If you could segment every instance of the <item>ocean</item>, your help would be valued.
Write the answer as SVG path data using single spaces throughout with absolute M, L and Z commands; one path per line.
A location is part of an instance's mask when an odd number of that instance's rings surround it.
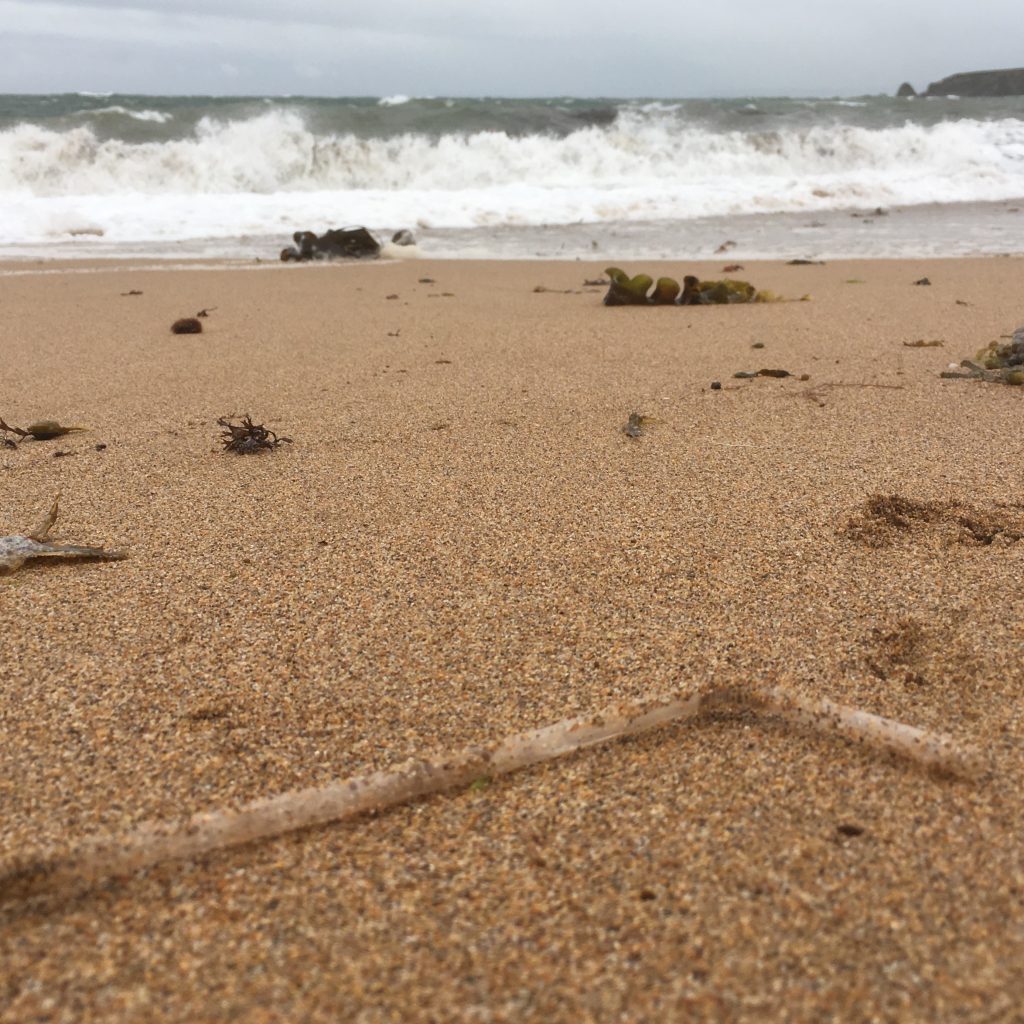
M 364 224 L 384 240 L 400 227 L 413 230 L 422 256 L 487 258 L 719 258 L 948 256 L 1024 252 L 1024 97 L 996 99 L 796 98 L 641 100 L 598 99 L 206 97 L 75 94 L 0 97 L 0 257 L 7 259 L 136 257 L 274 260 L 295 231 Z

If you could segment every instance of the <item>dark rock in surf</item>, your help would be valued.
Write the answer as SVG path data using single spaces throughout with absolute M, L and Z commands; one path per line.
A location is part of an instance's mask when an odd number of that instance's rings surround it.
M 280 254 L 280 259 L 285 262 L 333 259 L 373 259 L 380 255 L 381 245 L 365 227 L 354 227 L 342 229 L 330 229 L 319 236 L 309 231 L 296 231 L 293 236 L 295 246 L 284 248 Z

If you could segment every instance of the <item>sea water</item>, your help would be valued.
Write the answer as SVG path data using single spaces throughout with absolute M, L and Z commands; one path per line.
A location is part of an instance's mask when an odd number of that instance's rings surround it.
M 505 258 L 716 258 L 964 255 L 1024 251 L 1024 99 L 781 98 L 646 100 L 595 99 L 206 97 L 63 94 L 44 96 L 0 96 L 0 258 L 146 257 L 273 259 L 295 231 L 365 224 L 383 239 L 399 228 L 411 228 L 425 256 Z

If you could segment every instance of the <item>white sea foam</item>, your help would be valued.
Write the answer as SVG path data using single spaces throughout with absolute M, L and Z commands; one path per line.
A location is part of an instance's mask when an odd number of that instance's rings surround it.
M 0 243 L 55 240 L 87 226 L 113 242 L 289 234 L 297 227 L 352 223 L 462 228 L 497 226 L 672 220 L 763 212 L 821 211 L 859 207 L 999 200 L 1024 196 L 1024 120 L 957 121 L 872 129 L 832 123 L 770 131 L 718 131 L 684 119 L 668 104 L 623 110 L 611 124 L 583 127 L 562 137 L 490 131 L 441 135 L 405 134 L 382 139 L 313 133 L 297 110 L 277 109 L 243 120 L 202 119 L 189 137 L 153 143 L 100 138 L 86 125 L 62 132 L 26 123 L 0 133 Z
M 404 94 L 396 94 L 391 96 L 383 97 L 378 100 L 378 106 L 386 107 L 403 105 L 410 102 L 411 97 Z

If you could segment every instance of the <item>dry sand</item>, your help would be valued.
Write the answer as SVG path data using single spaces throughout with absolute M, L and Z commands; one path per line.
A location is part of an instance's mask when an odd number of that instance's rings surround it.
M 0 909 L 0 1019 L 6 1021 L 387 1021 L 1018 1020 L 1024 993 L 1024 800 L 1022 627 L 1024 388 L 939 379 L 938 372 L 1024 321 L 1024 260 L 750 264 L 739 277 L 811 303 L 703 308 L 609 309 L 581 285 L 606 263 L 435 263 L 247 269 L 114 269 L 2 276 L 0 415 L 11 424 L 52 416 L 90 432 L 0 451 L 0 534 L 28 528 L 64 492 L 55 540 L 129 548 L 123 563 L 32 563 L 0 581 L 0 860 L 136 825 L 304 786 L 511 732 L 683 682 L 770 680 L 954 735 L 988 750 L 998 770 L 982 783 L 941 779 L 890 758 L 741 713 L 722 713 L 373 817 L 149 871 L 83 896 L 8 901 Z M 946 504 L 946 514 L 861 540 L 844 531 L 871 493 Z M 253 458 L 221 453 L 216 417 L 249 412 L 296 443 Z M 171 336 L 171 321 L 213 305 L 203 335 Z M 784 367 L 811 380 L 732 380 L 734 370 Z M 722 264 L 626 268 L 712 277 Z M 659 420 L 638 440 L 621 430 L 634 410 Z M 944 348 L 904 348 L 919 338 L 945 340 Z

